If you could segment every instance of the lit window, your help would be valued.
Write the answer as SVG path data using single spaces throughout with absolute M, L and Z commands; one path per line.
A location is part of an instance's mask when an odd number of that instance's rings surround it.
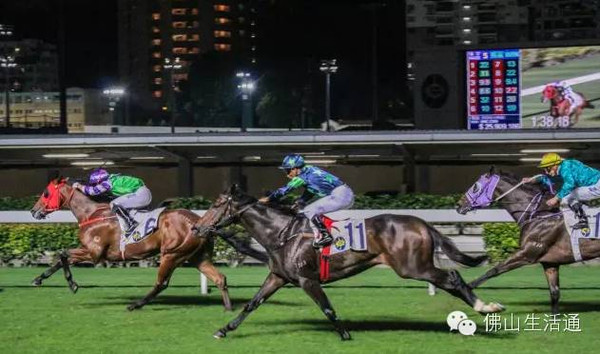
M 174 41 L 178 42 L 181 41 L 185 41 L 187 40 L 187 36 L 184 34 L 177 34 L 172 36 L 173 40 Z
M 155 85 L 161 85 L 162 83 L 162 78 L 154 78 L 153 82 L 154 82 Z
M 188 53 L 189 54 L 198 54 L 200 53 L 199 48 L 195 47 L 193 48 L 189 48 Z
M 162 91 L 158 90 L 153 92 L 153 97 L 158 98 L 162 97 Z
M 160 20 L 160 13 L 153 13 L 152 15 L 152 19 L 155 20 Z
M 177 47 L 173 48 L 173 53 L 176 54 L 186 54 L 187 52 L 187 48 L 183 47 Z
M 217 38 L 227 38 L 231 37 L 231 32 L 229 31 L 214 31 L 214 36 Z
M 197 8 L 193 8 L 192 10 L 191 8 L 191 14 L 194 15 L 198 15 L 199 11 Z
M 224 12 L 229 12 L 230 10 L 230 6 L 228 5 L 221 4 L 217 4 L 213 6 L 215 11 Z
M 199 41 L 199 35 L 197 34 L 191 34 L 193 35 L 188 35 L 188 41 Z
M 183 21 L 176 21 L 172 23 L 173 28 L 186 28 L 187 24 L 187 22 Z
M 230 51 L 231 49 L 231 45 L 229 44 L 224 44 L 218 43 L 213 45 L 216 51 Z
M 159 52 L 153 52 L 152 55 L 153 58 L 161 58 L 161 53 Z
M 172 9 L 172 14 L 175 15 L 185 15 L 186 13 L 186 9 L 184 8 L 176 8 Z
M 161 65 L 154 65 L 153 67 L 153 71 L 156 72 L 160 72 L 161 70 Z
M 181 74 L 173 74 L 172 76 L 173 80 L 177 81 L 186 80 L 188 79 L 188 75 L 187 73 L 183 73 Z
M 160 31 L 159 27 L 154 26 L 153 28 L 152 26 L 152 32 L 155 33 L 159 33 Z
M 215 23 L 218 24 L 227 24 L 231 22 L 232 21 L 228 18 L 222 17 L 218 17 L 216 18 L 215 19 Z
M 152 45 L 157 46 L 159 46 L 161 44 L 161 40 L 159 39 L 153 39 L 152 41 Z

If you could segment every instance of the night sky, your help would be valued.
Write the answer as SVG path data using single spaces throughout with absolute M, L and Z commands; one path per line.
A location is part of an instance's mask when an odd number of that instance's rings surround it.
M 364 4 L 370 0 L 351 2 L 335 0 L 269 0 L 271 11 L 263 25 L 268 36 L 260 42 L 267 44 L 259 48 L 262 64 L 276 66 L 288 60 L 309 63 L 314 63 L 326 58 L 338 58 L 340 68 L 332 84 L 333 115 L 357 118 L 369 118 L 371 107 L 371 64 L 372 22 L 371 11 Z M 66 65 L 66 86 L 93 87 L 99 88 L 118 82 L 117 24 L 117 0 L 63 0 L 65 5 L 66 39 L 67 48 Z M 51 43 L 57 43 L 59 0 L 19 0 L 0 2 L 0 22 L 15 25 L 15 32 L 18 38 L 39 38 Z M 389 0 L 387 8 L 380 12 L 378 37 L 379 45 L 378 56 L 380 95 L 398 96 L 402 90 L 399 86 L 403 72 L 398 68 L 402 65 L 402 22 L 398 20 L 400 1 Z M 298 70 L 308 70 L 306 66 Z

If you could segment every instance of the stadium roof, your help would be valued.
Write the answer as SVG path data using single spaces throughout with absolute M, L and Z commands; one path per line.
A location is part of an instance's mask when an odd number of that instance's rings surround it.
M 176 164 L 181 158 L 188 159 L 197 165 L 248 164 L 275 164 L 279 162 L 283 154 L 294 152 L 304 153 L 312 159 L 320 162 L 356 164 L 375 163 L 398 163 L 409 157 L 417 163 L 438 164 L 529 163 L 548 149 L 558 149 L 567 155 L 591 161 L 600 161 L 600 130 L 558 130 L 546 131 L 521 130 L 517 131 L 376 131 L 334 132 L 330 133 L 318 131 L 300 132 L 281 132 L 158 134 L 80 134 L 58 135 L 0 135 L 0 163 L 3 167 L 33 165 L 58 167 L 71 165 L 75 162 L 90 162 L 109 161 L 119 165 L 155 165 Z

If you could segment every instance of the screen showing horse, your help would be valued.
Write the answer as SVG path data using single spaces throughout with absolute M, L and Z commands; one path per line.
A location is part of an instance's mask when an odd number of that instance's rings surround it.
M 466 107 L 469 129 L 479 130 L 494 129 L 519 129 L 524 128 L 545 129 L 590 128 L 600 127 L 600 46 L 573 46 L 567 47 L 470 50 L 465 51 L 466 69 Z

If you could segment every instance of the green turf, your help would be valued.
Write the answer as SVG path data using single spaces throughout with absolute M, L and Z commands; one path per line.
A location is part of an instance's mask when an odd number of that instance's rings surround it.
M 395 352 L 418 353 L 492 353 L 503 352 L 526 353 L 595 352 L 600 344 L 600 268 L 584 266 L 561 268 L 562 311 L 580 315 L 582 333 L 554 332 L 486 333 L 483 327 L 483 318 L 460 301 L 445 293 L 433 297 L 427 296 L 426 283 L 399 279 L 390 269 L 373 269 L 357 276 L 328 286 L 326 291 L 340 317 L 346 322 L 353 336 L 353 341 L 341 342 L 319 310 L 300 289 L 284 287 L 224 340 L 213 339 L 211 334 L 235 315 L 223 312 L 218 290 L 205 297 L 198 295 L 198 274 L 188 267 L 176 272 L 171 285 L 154 303 L 137 312 L 127 312 L 124 307 L 147 292 L 155 278 L 156 269 L 102 269 L 74 268 L 74 277 L 82 287 L 75 296 L 69 292 L 60 273 L 51 279 L 41 288 L 30 288 L 29 283 L 42 269 L 0 269 L 0 349 L 2 353 L 152 353 L 382 353 Z M 492 280 L 476 292 L 486 301 L 499 301 L 508 307 L 506 314 L 514 313 L 523 323 L 528 313 L 536 313 L 540 318 L 548 309 L 548 294 L 542 268 L 538 265 L 519 270 Z M 236 307 L 235 313 L 254 294 L 266 273 L 266 268 L 223 269 L 228 276 L 232 299 Z M 465 311 L 479 326 L 478 332 L 471 337 L 449 332 L 445 321 L 447 314 L 454 310 Z M 483 272 L 482 268 L 461 270 L 466 279 L 472 279 Z

